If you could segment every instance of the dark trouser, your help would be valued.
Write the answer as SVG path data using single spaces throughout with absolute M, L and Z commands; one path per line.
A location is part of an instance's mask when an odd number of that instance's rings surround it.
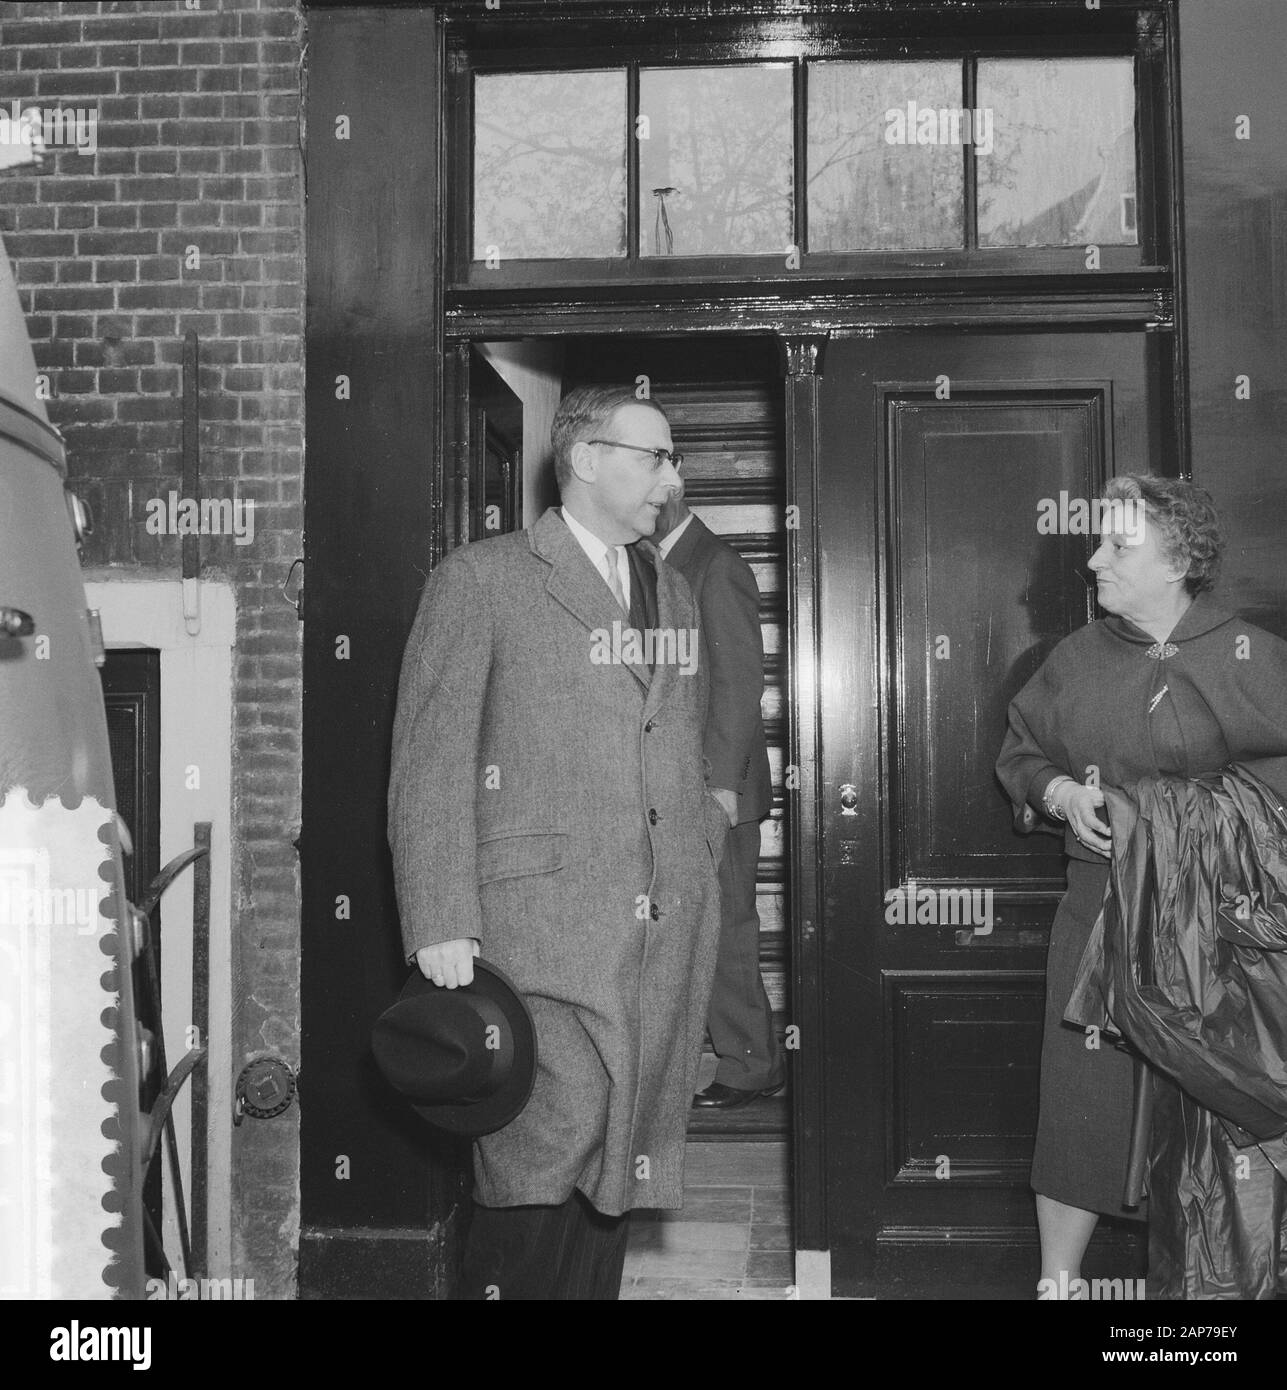
M 466 1249 L 458 1300 L 550 1300 L 613 1301 L 619 1296 L 629 1228 L 629 1214 L 612 1218 L 596 1211 L 580 1192 L 561 1204 L 490 1208 L 475 1204 Z
M 772 1014 L 759 970 L 759 921 L 756 903 L 756 875 L 760 846 L 759 822 L 751 821 L 733 827 L 728 833 L 719 872 L 721 895 L 721 930 L 713 987 L 707 1018 L 712 1045 L 719 1059 L 715 1080 L 723 1085 L 744 1090 L 766 1089 L 781 1083 L 784 1070 L 773 1028 Z

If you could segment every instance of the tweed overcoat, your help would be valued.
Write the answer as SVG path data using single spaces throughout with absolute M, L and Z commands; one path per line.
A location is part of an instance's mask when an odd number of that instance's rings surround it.
M 717 870 L 728 820 L 706 786 L 701 744 L 707 681 L 699 645 L 694 673 L 663 661 L 650 678 L 629 665 L 604 663 L 600 636 L 625 619 L 611 592 L 554 508 L 528 530 L 468 545 L 450 555 L 429 578 L 405 653 L 399 686 L 389 798 L 389 833 L 405 950 L 471 936 L 527 997 L 537 1029 L 539 1064 L 532 1098 L 513 1123 L 475 1143 L 475 1198 L 487 1206 L 562 1203 L 577 1187 L 604 1213 L 680 1206 L 686 1122 L 695 1085 L 720 921 Z M 658 628 L 697 632 L 697 609 L 684 579 L 644 540 L 638 547 L 656 567 Z

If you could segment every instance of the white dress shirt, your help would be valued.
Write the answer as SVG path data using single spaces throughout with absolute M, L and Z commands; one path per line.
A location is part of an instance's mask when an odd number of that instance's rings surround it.
M 611 591 L 611 584 L 608 574 L 613 549 L 578 521 L 564 505 L 560 510 L 563 520 Z M 631 596 L 631 578 L 630 569 L 624 546 L 616 546 L 617 571 L 628 609 Z

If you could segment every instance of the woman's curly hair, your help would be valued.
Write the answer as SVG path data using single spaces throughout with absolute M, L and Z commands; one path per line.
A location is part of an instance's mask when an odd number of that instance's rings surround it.
M 1108 500 L 1143 500 L 1147 518 L 1160 528 L 1162 550 L 1169 562 L 1186 564 L 1185 587 L 1191 597 L 1213 588 L 1220 570 L 1224 542 L 1212 498 L 1204 488 L 1186 480 L 1150 475 L 1125 474 L 1114 478 L 1105 487 L 1103 495 Z

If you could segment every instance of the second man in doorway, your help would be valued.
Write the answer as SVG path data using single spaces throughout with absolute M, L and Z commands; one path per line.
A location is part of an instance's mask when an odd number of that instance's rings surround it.
M 713 1083 L 694 1097 L 694 1106 L 704 1109 L 731 1109 L 780 1090 L 785 1083 L 785 1066 L 759 968 L 759 920 L 755 896 L 761 820 L 771 809 L 772 785 L 760 704 L 764 685 L 758 587 L 752 570 L 736 550 L 691 513 L 681 493 L 664 505 L 654 537 L 664 560 L 684 575 L 698 604 L 710 683 L 703 746 L 709 785 L 732 822 L 720 870 L 722 920 L 715 980 L 706 1022 L 719 1061 Z

